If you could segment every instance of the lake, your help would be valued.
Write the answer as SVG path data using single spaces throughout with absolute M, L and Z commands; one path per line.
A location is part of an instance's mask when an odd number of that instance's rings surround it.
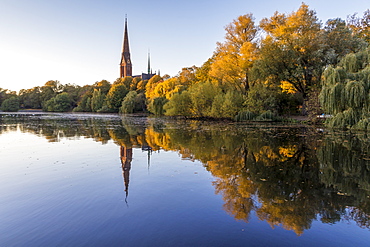
M 258 124 L 172 120 L 139 116 L 124 116 L 105 114 L 84 114 L 0 113 L 0 246 L 370 246 L 370 139 L 366 133 L 334 132 L 302 125 Z

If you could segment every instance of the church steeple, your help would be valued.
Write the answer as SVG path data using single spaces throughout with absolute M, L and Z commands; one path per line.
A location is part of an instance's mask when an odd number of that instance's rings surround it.
M 150 74 L 151 67 L 150 66 L 150 49 L 148 52 L 148 74 Z
M 130 57 L 129 43 L 128 34 L 127 21 L 127 17 L 126 15 L 125 21 L 125 25 L 124 36 L 122 52 L 120 67 L 120 77 L 122 78 L 128 76 L 132 76 L 132 65 Z

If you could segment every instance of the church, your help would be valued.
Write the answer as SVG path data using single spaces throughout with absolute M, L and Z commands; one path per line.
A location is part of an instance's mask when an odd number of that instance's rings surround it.
M 125 19 L 125 24 L 124 35 L 122 51 L 121 57 L 120 68 L 120 78 L 122 78 L 128 76 L 134 77 L 139 77 L 143 80 L 148 80 L 153 77 L 157 73 L 152 73 L 152 69 L 150 67 L 150 57 L 148 53 L 148 69 L 147 73 L 143 73 L 140 75 L 132 75 L 132 64 L 130 56 L 129 41 L 128 35 L 127 20 L 127 16 Z

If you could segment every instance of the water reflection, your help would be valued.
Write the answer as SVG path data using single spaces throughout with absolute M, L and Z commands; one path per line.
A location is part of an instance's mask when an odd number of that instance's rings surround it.
M 367 134 L 335 133 L 319 133 L 313 129 L 302 127 L 283 127 L 271 126 L 267 128 L 222 123 L 190 122 L 129 117 L 121 118 L 114 116 L 106 118 L 90 116 L 51 117 L 46 115 L 23 116 L 0 118 L 0 134 L 18 129 L 44 137 L 52 143 L 65 138 L 91 138 L 105 145 L 111 139 L 119 146 L 126 200 L 129 190 L 131 165 L 133 157 L 133 148 L 140 148 L 148 153 L 148 166 L 151 152 L 162 149 L 177 151 L 183 159 L 200 160 L 204 166 L 216 179 L 213 183 L 216 193 L 222 195 L 224 202 L 224 210 L 236 219 L 248 222 L 253 211 L 259 219 L 268 222 L 272 227 L 281 226 L 300 235 L 306 230 L 311 228 L 313 221 L 319 220 L 323 223 L 333 224 L 345 220 L 354 220 L 359 227 L 370 229 L 370 142 Z

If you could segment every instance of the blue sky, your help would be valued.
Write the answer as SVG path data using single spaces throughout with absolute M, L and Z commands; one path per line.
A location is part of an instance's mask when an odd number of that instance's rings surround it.
M 263 18 L 272 16 L 274 12 L 290 13 L 298 9 L 302 2 L 301 0 L 264 1 L 234 0 L 221 1 L 201 0 L 189 0 L 185 1 L 171 0 L 52 0 L 0 0 L 0 87 L 16 91 L 44 85 L 48 80 L 57 80 L 64 84 L 70 83 L 80 85 L 92 84 L 103 79 L 114 82 L 119 75 L 119 66 L 122 44 L 125 13 L 128 17 L 130 48 L 134 74 L 145 72 L 147 68 L 147 53 L 150 48 L 152 71 L 160 69 L 161 73 L 175 76 L 182 68 L 194 65 L 201 66 L 212 54 L 218 41 L 223 41 L 225 26 L 240 15 L 253 12 L 257 23 Z M 308 0 L 304 1 L 312 9 L 316 11 L 319 18 L 324 24 L 328 19 L 339 17 L 343 19 L 356 12 L 361 16 L 366 9 L 370 8 L 368 0 L 339 1 L 335 0 Z

